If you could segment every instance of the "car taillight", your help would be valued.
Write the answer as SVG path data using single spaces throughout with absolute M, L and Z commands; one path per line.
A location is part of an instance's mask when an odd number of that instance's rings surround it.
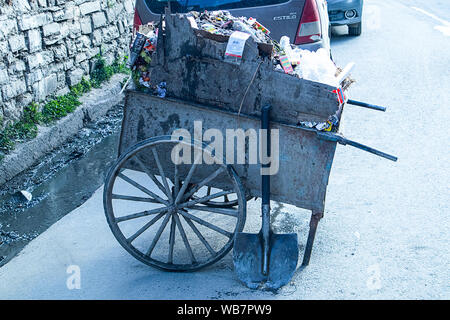
M 301 19 L 295 39 L 295 45 L 310 43 L 315 42 L 321 39 L 321 28 L 319 12 L 317 7 L 316 0 L 305 0 L 305 3 Z
M 135 9 L 134 18 L 133 31 L 135 35 L 138 30 L 140 25 L 142 25 L 142 22 L 137 11 L 137 9 Z

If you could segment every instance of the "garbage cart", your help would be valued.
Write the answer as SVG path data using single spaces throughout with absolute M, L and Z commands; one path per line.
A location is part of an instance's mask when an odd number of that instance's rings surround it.
M 168 271 L 195 271 L 219 261 L 236 245 L 234 256 L 235 269 L 240 279 L 249 287 L 256 288 L 262 282 L 273 288 L 278 288 L 289 281 L 297 265 L 298 249 L 296 236 L 275 235 L 270 228 L 270 200 L 289 204 L 312 211 L 309 234 L 303 256 L 303 266 L 309 263 L 318 222 L 323 217 L 327 186 L 337 143 L 354 146 L 394 161 L 395 157 L 347 139 L 338 132 L 342 113 L 348 100 L 340 100 L 338 88 L 274 71 L 268 55 L 272 49 L 252 41 L 248 41 L 240 64 L 224 60 L 226 37 L 204 33 L 193 29 L 185 17 L 168 14 L 159 30 L 157 52 L 150 69 L 150 78 L 157 83 L 165 82 L 166 91 L 163 97 L 133 89 L 127 91 L 119 147 L 119 157 L 107 176 L 104 189 L 104 205 L 107 221 L 116 239 L 134 257 L 145 264 Z M 262 229 L 256 238 L 242 232 L 246 221 L 247 201 L 252 198 L 262 198 Z M 262 161 L 261 152 L 265 147 L 273 158 L 271 163 Z M 329 123 L 321 130 L 314 124 Z M 262 172 L 273 164 L 272 172 Z

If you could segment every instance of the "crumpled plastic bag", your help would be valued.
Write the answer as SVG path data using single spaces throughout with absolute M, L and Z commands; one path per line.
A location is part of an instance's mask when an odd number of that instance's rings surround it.
M 294 72 L 296 74 L 301 78 L 326 84 L 335 87 L 339 86 L 338 80 L 335 75 L 336 74 L 337 68 L 335 64 L 331 59 L 327 50 L 321 48 L 314 52 L 307 50 L 303 50 L 299 48 L 294 48 L 293 51 L 300 55 L 300 64 L 295 67 Z

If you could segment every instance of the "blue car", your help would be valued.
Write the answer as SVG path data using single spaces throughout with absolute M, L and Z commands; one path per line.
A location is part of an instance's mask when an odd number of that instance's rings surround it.
M 362 24 L 362 20 L 363 0 L 328 0 L 328 10 L 329 18 L 331 26 L 348 25 L 349 35 L 355 36 L 359 36 L 361 34 Z

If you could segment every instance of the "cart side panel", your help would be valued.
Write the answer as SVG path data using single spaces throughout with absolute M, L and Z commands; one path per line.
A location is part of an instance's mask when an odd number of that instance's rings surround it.
M 317 139 L 315 132 L 308 132 L 294 127 L 282 125 L 274 122 L 271 129 L 279 129 L 279 145 L 280 163 L 278 173 L 272 177 L 271 184 L 272 200 L 295 205 L 302 208 L 323 212 L 327 185 L 336 146 L 335 143 Z M 157 136 L 170 135 L 177 129 L 187 129 L 193 137 L 194 121 L 202 121 L 203 131 L 213 128 L 220 130 L 224 138 L 224 146 L 226 146 L 226 130 L 240 128 L 244 130 L 252 129 L 259 130 L 260 121 L 246 117 L 239 117 L 235 114 L 204 106 L 189 104 L 183 102 L 165 99 L 160 99 L 146 94 L 130 91 L 127 95 L 119 152 L 123 153 L 126 149 L 145 139 Z M 256 164 L 233 165 L 245 186 L 252 196 L 260 197 L 260 188 L 261 184 L 260 165 Z M 167 150 L 161 161 L 168 171 L 173 167 L 170 156 L 171 150 Z M 192 182 L 197 182 L 212 172 L 212 168 L 203 172 L 196 172 Z M 227 186 L 220 183 L 212 187 L 227 188 Z M 245 158 L 249 159 L 248 149 Z M 183 171 L 181 177 L 188 172 Z M 157 173 L 156 168 L 152 170 Z
M 269 61 L 265 61 L 253 80 L 253 77 L 258 68 L 258 63 L 247 63 L 240 66 L 216 60 L 196 59 L 192 57 L 183 57 L 171 63 L 169 72 L 164 71 L 165 68 L 156 67 L 152 69 L 151 79 L 156 83 L 166 82 L 169 96 L 198 103 L 220 107 L 235 112 L 239 111 L 243 99 L 241 113 L 252 115 L 258 115 L 261 104 L 270 104 L 274 106 L 276 120 L 295 125 L 301 121 L 309 121 L 324 122 L 340 108 L 332 87 L 273 71 Z

